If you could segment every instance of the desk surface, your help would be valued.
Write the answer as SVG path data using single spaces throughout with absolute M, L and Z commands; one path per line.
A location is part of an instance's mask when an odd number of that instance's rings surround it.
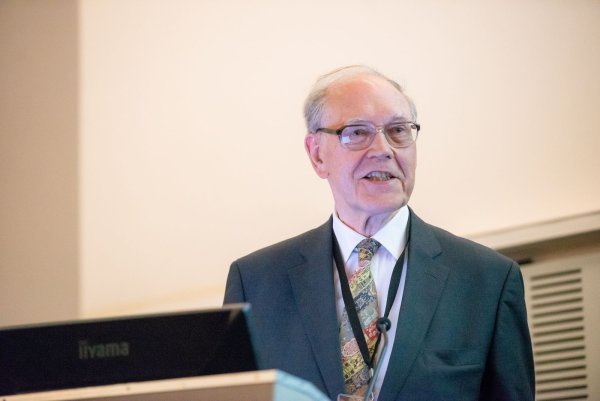
M 258 371 L 164 380 L 119 384 L 61 390 L 6 396 L 0 396 L 0 401 L 73 401 L 77 400 L 96 401 L 214 401 L 235 401 L 239 400 L 250 401 L 331 401 L 312 384 L 284 372 L 273 370 Z

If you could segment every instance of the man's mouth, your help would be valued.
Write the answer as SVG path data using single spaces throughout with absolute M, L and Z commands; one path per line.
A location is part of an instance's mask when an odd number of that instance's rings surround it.
M 387 181 L 393 178 L 394 178 L 391 174 L 387 172 L 377 171 L 372 171 L 364 177 L 371 181 L 381 182 L 382 181 Z

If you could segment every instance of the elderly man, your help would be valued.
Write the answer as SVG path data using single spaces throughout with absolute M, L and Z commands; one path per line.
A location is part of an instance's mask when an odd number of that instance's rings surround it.
M 252 304 L 258 346 L 267 367 L 281 369 L 308 380 L 335 399 L 340 394 L 364 395 L 370 381 L 374 365 L 380 364 L 381 372 L 373 384 L 378 401 L 407 400 L 534 400 L 534 379 L 532 353 L 525 308 L 522 277 L 518 266 L 512 261 L 486 248 L 425 223 L 407 206 L 415 183 L 416 141 L 420 128 L 416 120 L 416 108 L 398 84 L 367 66 L 351 66 L 336 70 L 320 78 L 306 100 L 305 114 L 308 131 L 305 140 L 305 148 L 316 174 L 329 182 L 336 208 L 330 219 L 322 226 L 239 259 L 230 266 L 224 303 L 248 302 Z M 382 316 L 390 319 L 388 352 L 381 354 L 382 343 L 376 324 Z

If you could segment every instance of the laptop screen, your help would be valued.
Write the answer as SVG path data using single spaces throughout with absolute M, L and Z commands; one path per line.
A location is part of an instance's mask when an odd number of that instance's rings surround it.
M 0 333 L 0 395 L 4 395 L 80 387 L 247 371 L 261 369 L 255 352 L 249 319 L 249 305 L 239 304 L 216 309 L 107 319 L 88 320 L 3 329 Z

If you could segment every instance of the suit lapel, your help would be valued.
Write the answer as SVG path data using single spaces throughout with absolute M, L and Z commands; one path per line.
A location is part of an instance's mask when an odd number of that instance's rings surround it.
M 385 377 L 379 397 L 379 401 L 395 400 L 402 388 L 412 366 L 421 349 L 421 345 L 425 336 L 436 309 L 444 287 L 449 270 L 446 266 L 437 261 L 436 257 L 442 252 L 439 243 L 425 223 L 421 220 L 411 211 L 411 231 L 407 274 L 402 303 L 393 347 Z
M 327 223 L 313 231 L 313 235 L 308 237 L 299 250 L 306 260 L 302 263 L 291 267 L 288 272 L 297 308 L 325 384 L 331 397 L 335 397 L 344 391 L 344 387 L 339 340 L 333 273 L 332 238 L 332 220 L 330 219 Z

